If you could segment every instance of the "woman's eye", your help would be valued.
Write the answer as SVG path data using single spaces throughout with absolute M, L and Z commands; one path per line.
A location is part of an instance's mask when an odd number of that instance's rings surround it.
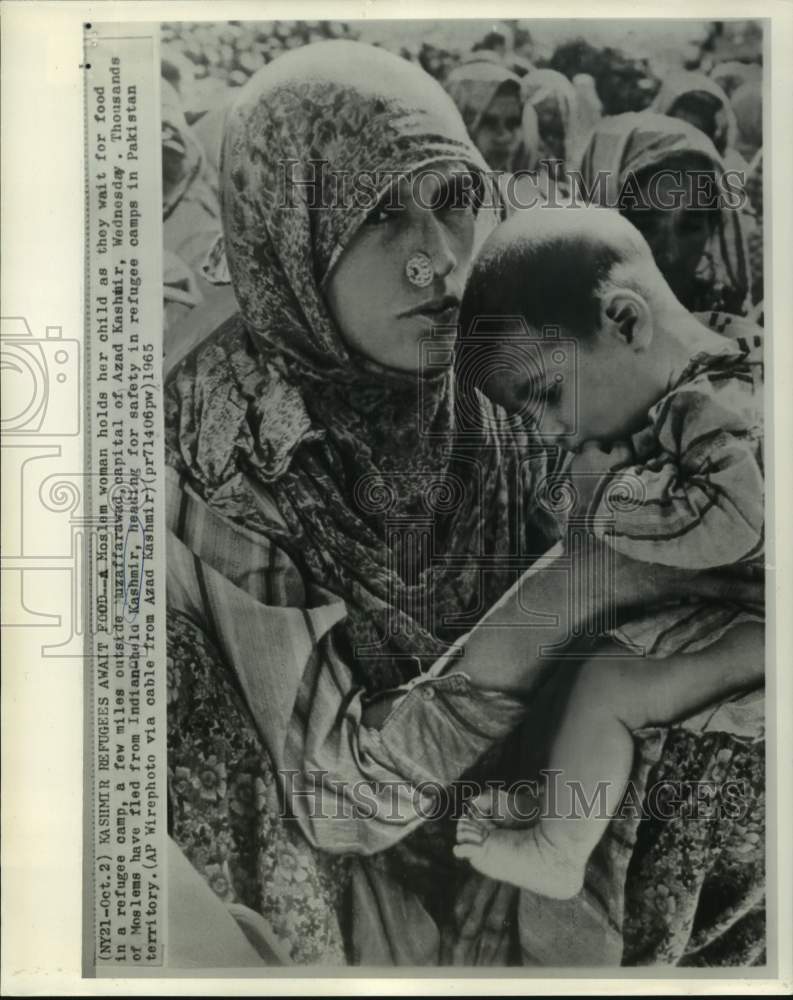
M 481 200 L 477 191 L 475 182 L 470 175 L 464 175 L 449 181 L 448 185 L 439 193 L 434 206 L 436 211 L 445 212 L 456 210 L 471 210 L 476 214 Z
M 385 224 L 398 218 L 400 211 L 397 207 L 386 204 L 377 206 L 366 216 L 365 225 L 370 226 L 377 226 Z
M 521 126 L 521 117 L 513 117 L 502 119 L 495 116 L 486 114 L 481 119 L 480 124 L 480 128 L 492 131 L 499 131 L 503 128 L 509 131 L 515 131 Z

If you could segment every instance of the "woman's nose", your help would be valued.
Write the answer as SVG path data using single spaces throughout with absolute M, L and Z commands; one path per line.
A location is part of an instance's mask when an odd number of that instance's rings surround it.
M 435 274 L 442 278 L 454 270 L 458 262 L 451 240 L 449 232 L 433 212 L 427 210 L 425 214 L 424 227 L 425 251 L 431 258 Z
M 674 263 L 677 256 L 677 242 L 672 211 L 658 210 L 655 229 L 649 242 L 657 263 Z

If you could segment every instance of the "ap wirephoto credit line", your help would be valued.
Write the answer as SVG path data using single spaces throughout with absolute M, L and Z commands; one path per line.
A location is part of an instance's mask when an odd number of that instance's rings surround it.
M 163 500 L 161 415 L 162 353 L 159 259 L 159 211 L 152 193 L 158 189 L 159 135 L 154 68 L 157 46 L 150 32 L 116 25 L 87 28 L 85 98 L 87 188 L 85 406 L 85 435 L 88 590 L 86 718 L 92 758 L 86 876 L 93 888 L 93 914 L 85 920 L 94 965 L 161 966 L 164 946 L 166 809 L 165 805 L 164 672 L 165 615 L 161 511 Z
M 86 628 L 86 975 L 198 969 L 215 975 L 446 968 L 561 976 L 572 970 L 730 970 L 747 979 L 773 975 L 778 955 L 766 911 L 766 574 L 775 541 L 766 521 L 766 316 L 770 314 L 763 202 L 769 23 L 759 20 L 217 21 L 85 25 L 86 286 L 85 290 Z

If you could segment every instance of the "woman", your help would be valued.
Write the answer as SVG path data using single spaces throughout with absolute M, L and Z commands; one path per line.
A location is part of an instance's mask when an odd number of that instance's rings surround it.
M 532 106 L 522 101 L 520 78 L 501 63 L 477 58 L 483 53 L 478 52 L 450 73 L 444 85 L 460 111 L 469 134 L 490 168 L 497 173 L 497 190 L 503 216 L 518 210 L 532 207 L 554 197 L 554 183 L 545 171 L 537 170 L 539 152 L 541 148 L 537 115 Z
M 567 77 L 557 71 L 549 69 L 535 69 L 524 78 L 522 85 L 524 100 L 533 107 L 537 115 L 540 141 L 539 160 L 557 160 L 567 163 L 570 152 L 568 145 L 570 130 L 577 116 L 578 96 L 576 89 Z
M 762 82 L 762 67 L 756 63 L 748 63 L 732 60 L 717 63 L 709 73 L 710 78 L 731 98 L 736 90 L 745 83 L 752 82 Z
M 732 95 L 731 103 L 736 122 L 737 132 L 736 144 L 739 151 L 749 165 L 763 144 L 763 98 L 761 81 L 750 81 L 737 88 Z
M 734 160 L 736 136 L 736 125 L 734 113 L 729 98 L 722 88 L 711 78 L 702 73 L 691 71 L 681 71 L 671 74 L 664 80 L 650 110 L 662 115 L 667 115 L 686 121 L 704 133 L 711 140 L 721 157 L 733 157 L 728 165 L 739 170 L 741 163 Z
M 433 336 L 422 366 L 421 347 L 434 327 L 451 324 L 474 246 L 478 213 L 465 192 L 482 190 L 486 167 L 445 94 L 414 67 L 368 45 L 335 42 L 288 55 L 253 77 L 229 115 L 221 184 L 227 261 L 240 312 L 172 371 L 165 391 L 169 493 L 169 798 L 172 837 L 219 899 L 262 915 L 292 962 L 382 965 L 553 963 L 572 961 L 558 946 L 545 954 L 541 935 L 571 916 L 580 929 L 574 957 L 581 962 L 619 962 L 626 869 L 638 820 L 627 819 L 604 848 L 585 899 L 563 914 L 471 874 L 452 859 L 449 824 L 417 815 L 414 793 L 419 774 L 453 780 L 495 746 L 495 760 L 478 765 L 505 774 L 503 738 L 525 714 L 525 696 L 546 665 L 530 646 L 566 639 L 568 621 L 536 631 L 492 628 L 492 621 L 526 624 L 520 598 L 558 618 L 568 596 L 565 574 L 535 575 L 522 594 L 508 593 L 490 613 L 491 627 L 473 630 L 465 648 L 467 676 L 456 669 L 451 643 L 470 630 L 553 538 L 552 512 L 532 502 L 549 461 L 528 436 L 476 397 L 468 432 L 453 446 L 454 397 L 448 338 Z M 356 177 L 387 169 L 375 201 L 336 198 L 330 174 L 284 185 L 283 165 L 319 160 Z M 640 900 L 632 915 L 644 952 L 683 955 L 687 938 L 671 914 L 645 934 L 646 909 Z M 395 815 L 362 817 L 338 807 L 356 781 L 378 779 L 394 803 Z M 663 734 L 652 734 L 639 746 L 637 782 L 662 755 Z M 665 592 L 645 571 L 627 582 L 641 601 Z M 712 766 L 714 747 L 704 736 L 701 752 L 691 754 L 697 774 Z M 700 736 L 681 729 L 671 767 Z M 757 751 L 738 748 L 733 767 L 754 768 Z M 693 882 L 705 887 L 711 866 L 704 853 Z M 644 865 L 657 865 L 652 834 L 644 847 Z M 703 920 L 717 945 L 719 913 Z M 511 695 L 503 678 L 500 662 L 518 678 Z M 411 772 L 407 786 L 390 780 L 404 765 Z
M 464 63 L 450 72 L 443 85 L 459 109 L 469 134 L 490 168 L 495 171 L 509 171 L 525 165 L 521 151 L 522 133 L 521 79 L 501 64 L 491 61 L 480 60 Z
M 747 242 L 752 278 L 752 300 L 756 305 L 755 314 L 760 316 L 764 297 L 764 235 L 763 196 L 763 107 L 762 84 L 759 80 L 744 83 L 735 90 L 732 96 L 732 103 L 737 125 L 737 149 L 747 162 L 744 184 L 748 202 L 744 212 L 747 234 Z
M 680 301 L 691 311 L 719 310 L 740 315 L 747 311 L 750 283 L 746 248 L 739 205 L 730 205 L 740 200 L 739 178 L 725 174 L 725 164 L 712 144 L 700 130 L 676 118 L 646 112 L 628 113 L 603 120 L 592 134 L 580 167 L 582 188 L 593 201 L 616 207 L 638 227 L 650 245 L 659 267 Z

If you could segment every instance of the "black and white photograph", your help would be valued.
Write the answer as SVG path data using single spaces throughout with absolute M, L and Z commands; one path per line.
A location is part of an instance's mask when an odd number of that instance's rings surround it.
M 787 181 L 793 168 L 793 11 L 787 1 L 498 5 L 323 2 L 0 0 L 2 19 L 2 544 L 2 995 L 253 995 L 766 994 L 793 984 L 790 749 L 793 738 L 790 493 L 793 199 Z
M 543 967 L 752 967 L 765 965 L 764 574 L 763 26 L 762 21 L 553 22 L 527 21 L 164 23 L 160 31 L 168 611 L 168 831 L 185 881 L 184 914 L 172 879 L 170 919 L 235 937 L 228 913 L 262 965 Z M 194 907 L 196 878 L 208 889 L 206 917 Z

